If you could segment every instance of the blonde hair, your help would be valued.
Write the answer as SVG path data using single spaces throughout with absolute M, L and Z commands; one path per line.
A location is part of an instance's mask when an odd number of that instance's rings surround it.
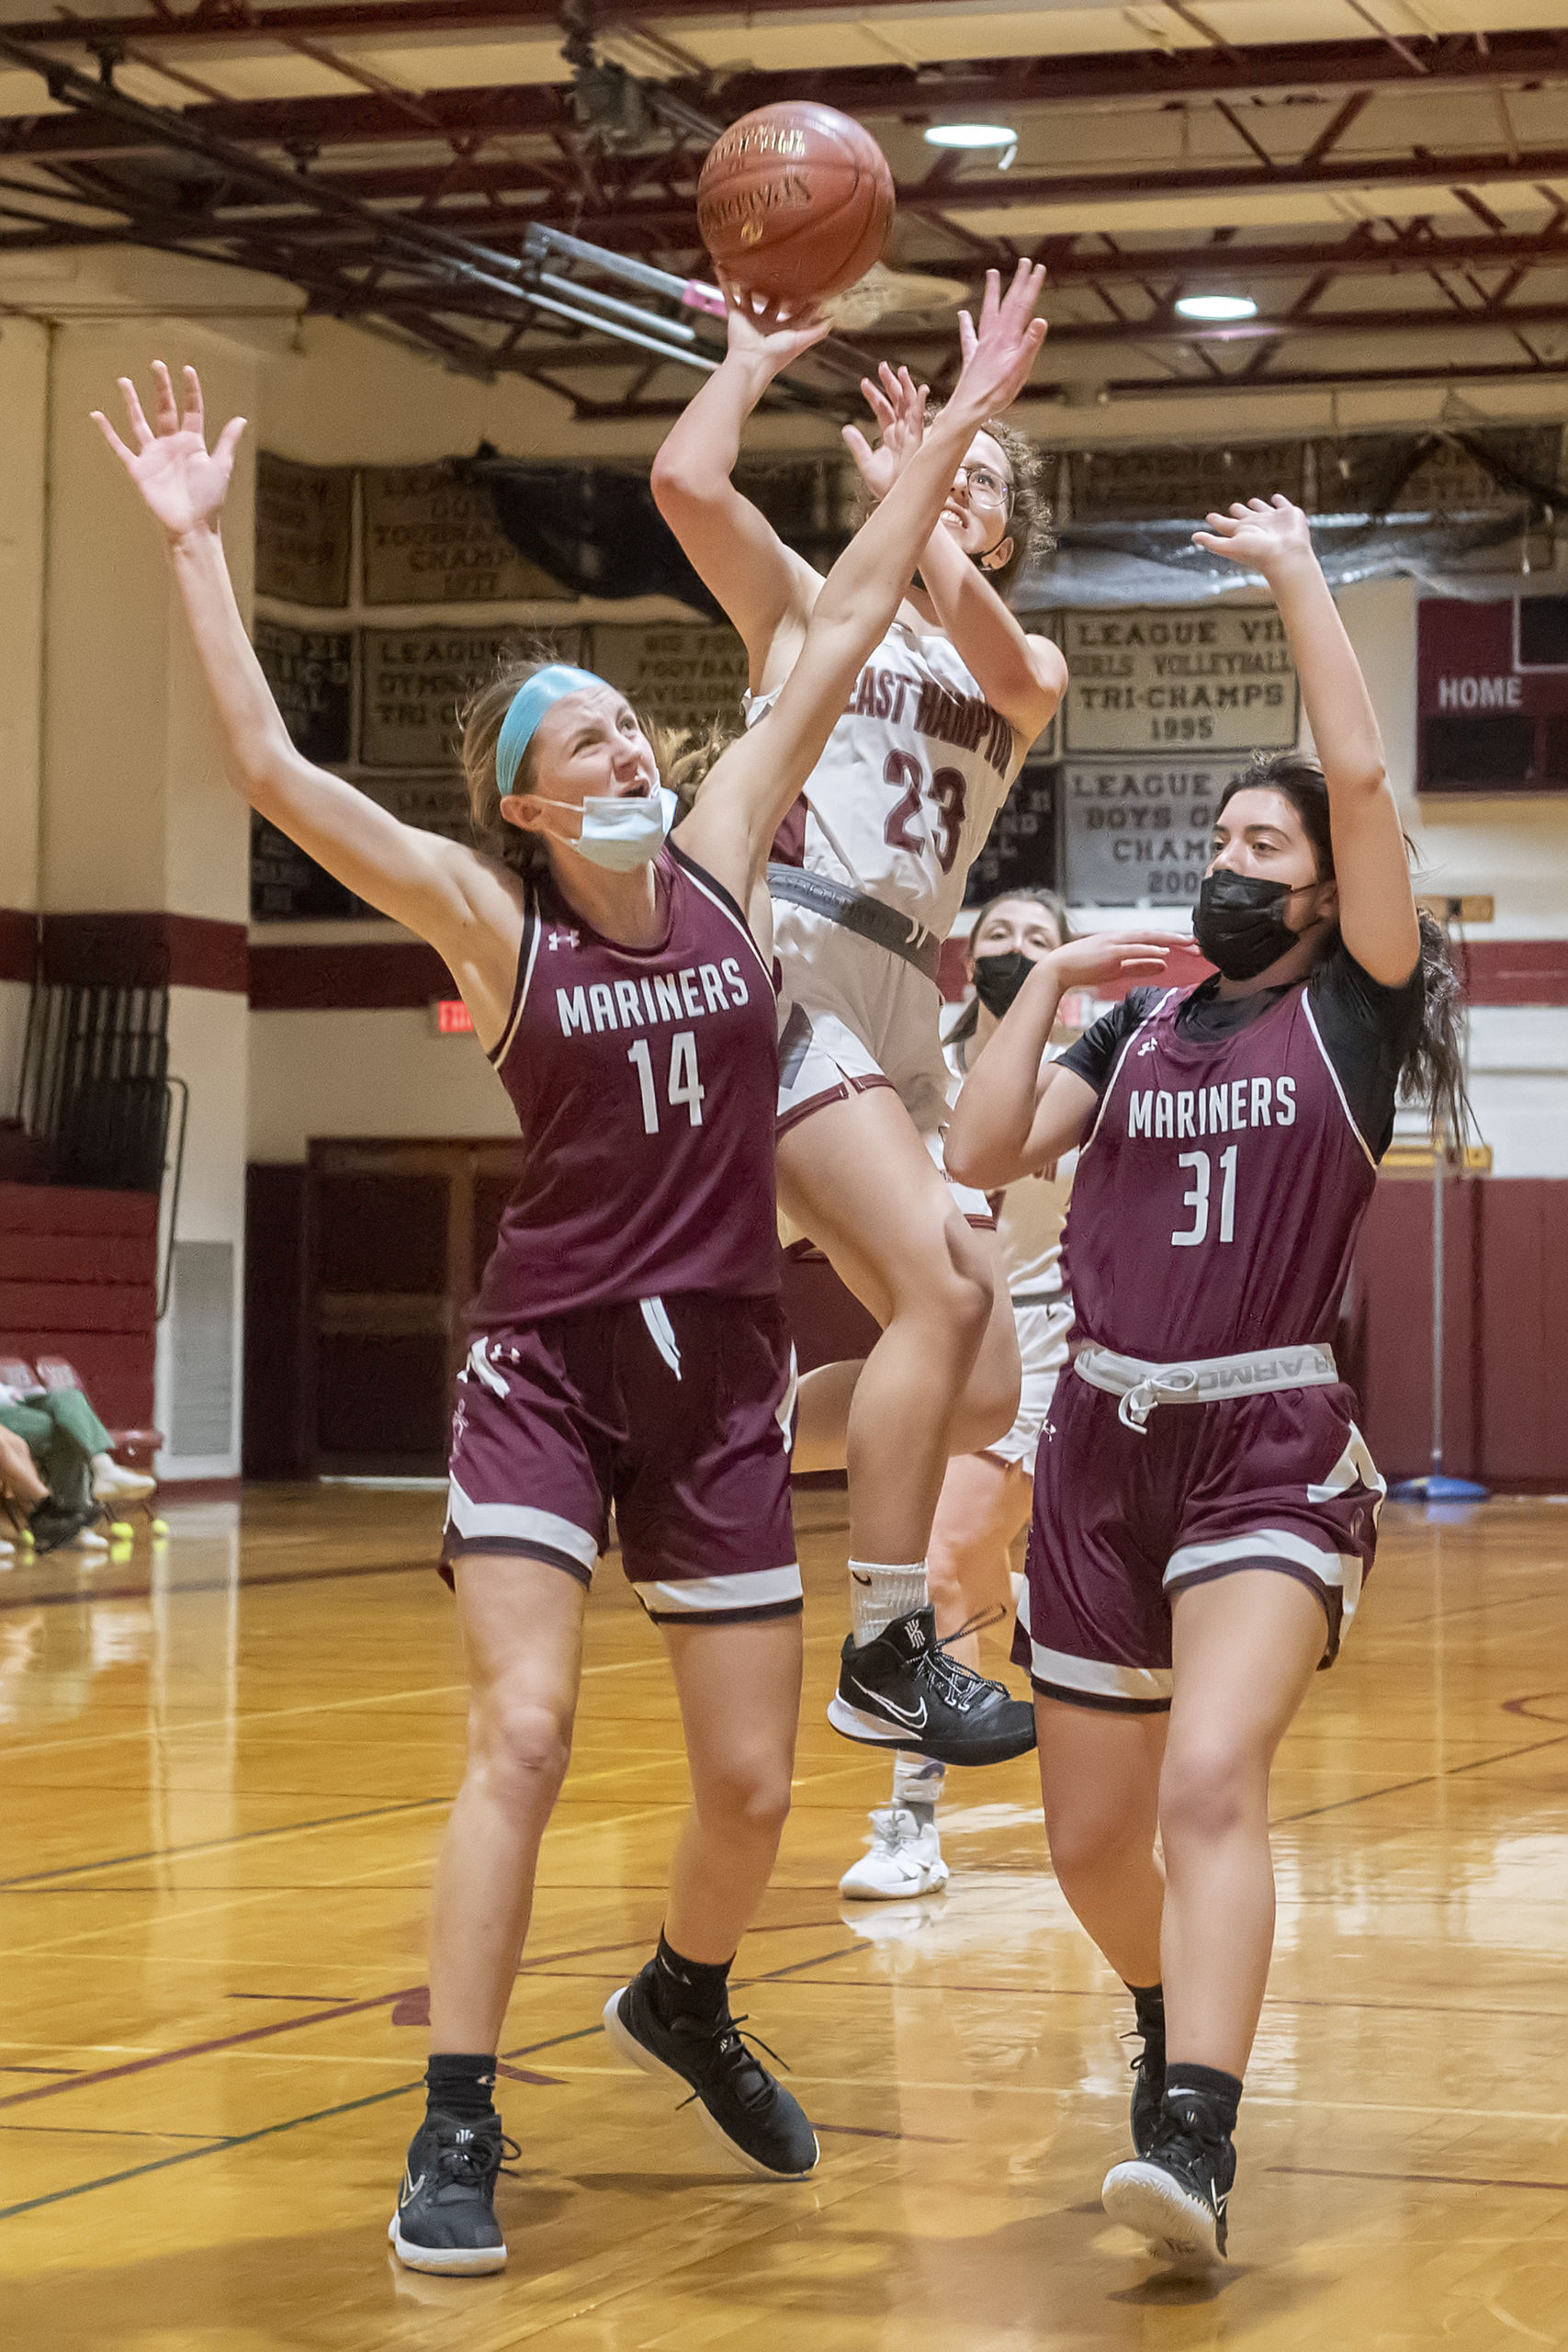
M 543 837 L 509 822 L 502 813 L 496 773 L 496 750 L 502 724 L 514 697 L 529 678 L 562 659 L 558 651 L 538 641 L 502 658 L 489 678 L 477 687 L 460 711 L 461 759 L 474 842 L 479 850 L 522 875 L 536 874 L 547 865 L 547 850 Z M 705 730 L 678 729 L 637 714 L 638 723 L 652 747 L 660 780 L 676 793 L 683 814 L 691 808 L 704 781 L 732 735 L 716 718 Z M 525 748 L 513 788 L 519 795 L 530 794 L 536 786 L 537 736 Z

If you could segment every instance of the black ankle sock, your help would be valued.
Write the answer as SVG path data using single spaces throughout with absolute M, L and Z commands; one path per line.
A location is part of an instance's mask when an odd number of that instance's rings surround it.
M 1243 2086 L 1242 2079 L 1222 2070 L 1192 2063 L 1171 2063 L 1166 2068 L 1166 2102 L 1181 2092 L 1200 2093 L 1210 2108 L 1214 2120 L 1228 2137 L 1235 2133 Z
M 1134 1999 L 1137 2030 L 1144 2039 L 1146 2052 L 1155 2049 L 1163 2053 L 1166 2028 L 1163 1984 L 1158 1983 L 1149 1986 L 1126 1985 Z
M 493 2053 L 460 2054 L 441 2052 L 429 2055 L 426 2071 L 427 2111 L 438 2111 L 469 2121 L 479 2120 L 494 2113 L 492 2093 L 496 2076 L 496 2059 Z
M 728 2007 L 728 1976 L 732 1962 L 703 1963 L 689 1960 L 673 1951 L 661 1929 L 652 1983 L 653 2002 L 664 2024 L 671 2024 L 677 2017 L 709 2018 L 721 2015 Z

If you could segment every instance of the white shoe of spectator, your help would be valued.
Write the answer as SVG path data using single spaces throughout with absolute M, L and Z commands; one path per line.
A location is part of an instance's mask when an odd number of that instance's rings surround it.
M 104 1453 L 93 1457 L 92 1496 L 95 1500 L 105 1505 L 135 1501 L 152 1494 L 155 1490 L 156 1481 L 150 1476 L 133 1471 L 115 1462 L 110 1455 Z
M 108 1540 L 90 1528 L 83 1528 L 62 1549 L 73 1548 L 92 1553 L 107 1553 L 110 1548 Z

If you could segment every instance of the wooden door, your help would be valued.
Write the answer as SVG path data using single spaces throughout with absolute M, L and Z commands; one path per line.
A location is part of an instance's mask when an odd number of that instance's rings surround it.
M 518 1166 L 517 1142 L 320 1142 L 311 1144 L 308 1203 L 310 1395 L 307 1404 L 313 1471 L 331 1474 L 438 1475 L 445 1466 L 451 1381 L 465 1354 L 468 1309 Z

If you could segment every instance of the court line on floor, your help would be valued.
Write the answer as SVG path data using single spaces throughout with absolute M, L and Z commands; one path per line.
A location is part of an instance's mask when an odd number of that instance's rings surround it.
M 218 2153 L 224 2153 L 322 2120 L 331 2120 L 425 2089 L 423 2075 L 400 2086 L 192 2149 L 0 2209 L 0 2222 L 39 2209 Z M 519 2050 L 499 2053 L 505 2061 L 526 2057 L 603 2031 L 601 2020 L 592 2025 Z
M 1568 1743 L 1568 1730 L 1553 1737 L 1483 1757 L 1413 1779 L 1386 1785 L 1298 1812 L 1271 1816 L 1269 1826 L 1274 1828 L 1357 1806 L 1384 1796 L 1442 1784 L 1467 1773 Z
M 0 2112 L 68 2091 L 94 2087 L 195 2057 L 208 2056 L 384 2007 L 429 1992 L 423 1983 L 392 1989 L 376 1996 L 328 2006 L 312 2012 L 283 2018 L 221 2036 L 151 2052 L 113 2066 L 50 2080 L 0 2097 Z M 647 1939 L 640 1935 L 621 1937 L 603 1944 L 523 1959 L 518 1976 L 542 1974 L 566 1962 L 644 1948 Z M 739 1984 L 768 1982 L 801 1968 L 820 1964 L 823 1954 L 814 1959 L 789 1964 L 758 1976 L 737 1980 Z M 764 1933 L 817 1932 L 830 1923 L 814 1919 L 769 1927 Z
M 406 1801 L 234 1834 L 230 1838 L 141 1850 L 21 1875 L 0 1881 L 0 1894 L 42 1887 L 60 1881 L 146 1862 L 155 1862 L 224 1851 L 254 1842 L 367 1820 L 407 1814 L 451 1804 L 452 1797 L 446 1796 Z
M 1270 2165 L 1266 2169 L 1276 2174 L 1419 2185 L 1445 2185 L 1474 2188 L 1529 2189 L 1568 2195 L 1568 2182 L 1507 2177 L 1446 2176 L 1416 2172 L 1283 2165 Z
M 125 1730 L 0 1747 L 0 1761 L 9 1761 L 24 1756 L 87 1750 L 96 1747 L 134 1740 L 168 1742 L 209 1730 L 230 1731 L 266 1723 L 381 1705 L 392 1705 L 416 1699 L 469 1695 L 470 1685 L 464 1680 L 435 1686 L 417 1686 L 393 1691 L 367 1693 L 346 1699 L 318 1701 L 284 1708 L 247 1710 L 154 1725 L 143 1722 Z M 650 1651 L 646 1657 L 597 1663 L 581 1668 L 581 1679 L 630 1671 L 647 1671 L 665 1664 L 663 1651 Z
M 107 1585 L 73 1590 L 58 1589 L 28 1594 L 9 1591 L 0 1600 L 0 1613 L 37 1608 L 90 1605 L 100 1601 L 158 1597 L 164 1600 L 231 1590 L 249 1590 L 265 1587 L 314 1584 L 380 1575 L 436 1574 L 435 1563 L 428 1559 L 384 1564 L 361 1564 L 332 1568 L 274 1571 L 189 1580 L 171 1579 L 155 1588 L 152 1583 Z

